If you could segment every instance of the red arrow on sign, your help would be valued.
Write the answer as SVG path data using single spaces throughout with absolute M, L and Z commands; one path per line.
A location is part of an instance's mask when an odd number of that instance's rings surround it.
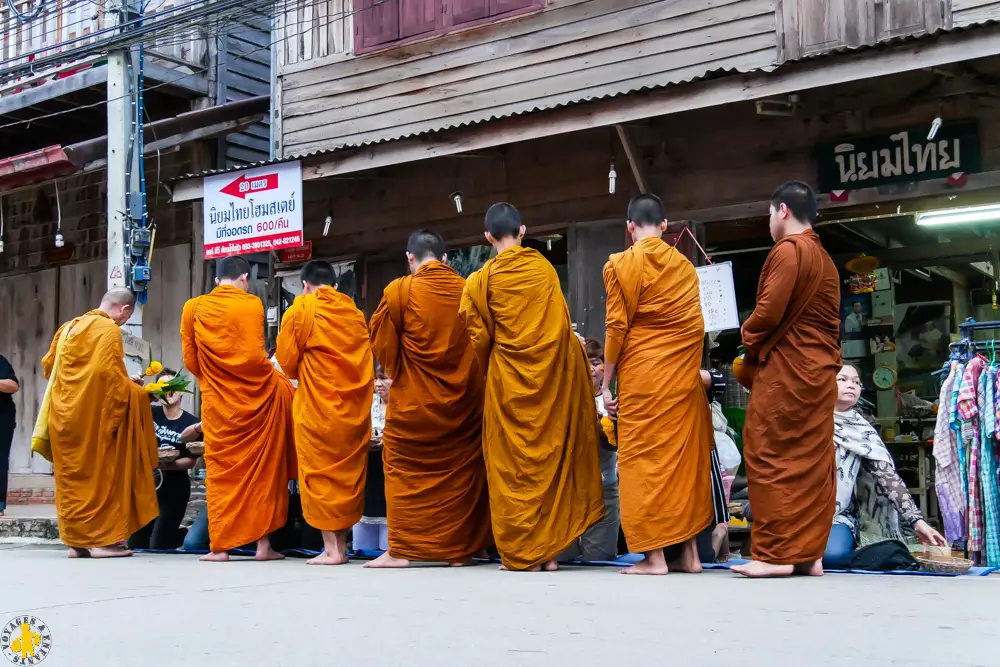
M 244 199 L 247 195 L 278 188 L 278 174 L 274 173 L 247 178 L 244 174 L 220 190 L 220 193 Z

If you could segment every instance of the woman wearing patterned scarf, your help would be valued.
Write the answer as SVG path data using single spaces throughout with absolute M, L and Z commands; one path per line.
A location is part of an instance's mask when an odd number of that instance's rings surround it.
M 891 456 L 877 432 L 855 407 L 860 397 L 861 383 L 857 369 L 846 363 L 837 374 L 838 394 L 834 415 L 835 423 L 834 435 L 837 472 L 836 514 L 823 559 L 824 568 L 833 569 L 847 565 L 856 547 L 891 539 L 906 541 L 904 534 L 912 533 L 922 545 L 947 546 L 945 538 L 925 521 L 896 470 Z

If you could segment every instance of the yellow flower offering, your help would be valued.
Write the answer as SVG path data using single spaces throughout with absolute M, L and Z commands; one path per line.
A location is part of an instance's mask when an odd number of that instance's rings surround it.
M 151 361 L 151 362 L 144 372 L 147 377 L 155 375 L 163 371 L 163 366 L 160 362 L 156 361 Z
M 615 424 L 611 418 L 607 416 L 603 416 L 600 421 L 601 426 L 607 438 L 610 445 L 617 448 L 616 429 Z
M 150 394 L 158 398 L 163 398 L 166 394 L 181 393 L 191 393 L 190 386 L 191 382 L 182 372 L 177 375 L 167 380 L 162 379 L 156 382 L 151 383 L 145 386 L 145 390 Z

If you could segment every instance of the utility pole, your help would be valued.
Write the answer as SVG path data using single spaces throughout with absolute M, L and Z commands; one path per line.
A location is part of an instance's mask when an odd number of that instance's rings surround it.
M 149 230 L 145 227 L 145 208 L 140 180 L 142 137 L 139 47 L 129 45 L 113 50 L 108 54 L 107 103 L 107 264 L 108 287 L 130 287 L 140 295 L 133 316 L 123 328 L 123 339 L 126 350 L 126 364 L 130 373 L 142 372 L 148 360 L 148 346 L 142 343 L 142 317 L 148 273 Z M 114 0 L 108 3 L 108 25 L 121 25 L 119 34 L 126 34 L 136 28 L 140 12 L 137 0 Z M 136 280 L 143 277 L 136 267 L 147 266 L 145 280 Z

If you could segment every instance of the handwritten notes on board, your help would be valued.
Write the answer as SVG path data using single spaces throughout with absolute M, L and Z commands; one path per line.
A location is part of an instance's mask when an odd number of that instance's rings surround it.
M 740 327 L 739 316 L 735 292 L 732 262 L 724 262 L 696 267 L 700 283 L 700 293 L 705 329 L 707 333 L 736 329 Z

